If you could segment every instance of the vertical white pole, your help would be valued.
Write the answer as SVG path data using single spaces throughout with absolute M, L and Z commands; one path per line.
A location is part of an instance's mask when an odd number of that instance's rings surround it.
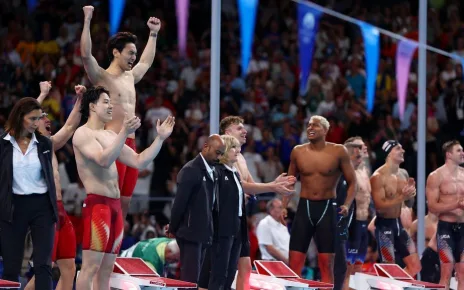
M 212 0 L 211 29 L 211 58 L 210 65 L 211 69 L 210 84 L 210 134 L 219 134 L 220 98 L 220 51 L 221 29 L 221 0 Z
M 425 247 L 424 243 L 425 239 L 425 204 L 426 200 L 425 196 L 426 176 L 426 117 L 426 68 L 426 54 L 427 52 L 425 46 L 427 43 L 427 0 L 420 0 L 419 5 L 419 41 L 421 45 L 419 46 L 418 83 L 418 123 L 417 142 L 418 146 L 417 155 L 417 215 L 418 219 L 417 236 L 418 253 L 421 257 Z

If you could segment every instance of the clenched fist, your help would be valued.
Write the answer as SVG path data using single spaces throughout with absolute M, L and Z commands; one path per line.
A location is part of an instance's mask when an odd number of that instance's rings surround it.
M 86 20 L 90 20 L 91 19 L 93 14 L 94 8 L 93 6 L 85 6 L 84 8 L 83 6 L 84 15 Z
M 159 33 L 158 32 L 161 27 L 161 22 L 158 18 L 152 17 L 150 17 L 147 23 L 147 25 L 149 28 L 151 32 Z

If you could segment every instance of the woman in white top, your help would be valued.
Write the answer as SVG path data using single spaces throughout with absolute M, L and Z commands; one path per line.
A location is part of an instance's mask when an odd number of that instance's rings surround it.
M 52 154 L 53 150 L 51 140 L 43 136 L 37 131 L 39 121 L 43 116 L 42 108 L 35 98 L 23 98 L 16 103 L 11 112 L 7 121 L 4 134 L 0 135 L 0 240 L 4 265 L 3 280 L 18 281 L 24 253 L 24 242 L 27 231 L 31 230 L 34 255 L 33 260 L 36 279 L 35 290 L 52 290 L 51 257 L 54 239 L 55 225 L 58 215 L 52 164 Z

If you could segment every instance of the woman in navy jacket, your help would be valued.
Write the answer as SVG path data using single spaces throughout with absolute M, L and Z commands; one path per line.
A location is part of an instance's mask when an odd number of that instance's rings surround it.
M 230 289 L 234 279 L 240 254 L 241 245 L 244 241 L 248 242 L 246 219 L 244 191 L 240 182 L 240 176 L 234 166 L 241 148 L 239 142 L 235 137 L 227 135 L 221 135 L 226 147 L 224 155 L 220 159 L 220 164 L 215 167 L 218 174 L 219 208 L 214 217 L 214 233 L 213 242 L 209 253 L 211 261 L 205 261 L 205 267 L 203 267 L 199 285 L 201 287 L 211 289 Z M 209 275 L 209 284 L 207 278 Z
M 3 279 L 17 282 L 21 269 L 24 251 L 24 242 L 27 231 L 31 230 L 34 254 L 33 258 L 36 281 L 36 289 L 45 290 L 52 290 L 51 260 L 57 214 L 56 190 L 53 176 L 52 159 L 53 150 L 51 141 L 36 131 L 39 120 L 44 116 L 40 105 L 35 98 L 23 98 L 16 103 L 10 114 L 6 124 L 6 132 L 0 136 L 0 188 L 0 240 L 4 265 Z

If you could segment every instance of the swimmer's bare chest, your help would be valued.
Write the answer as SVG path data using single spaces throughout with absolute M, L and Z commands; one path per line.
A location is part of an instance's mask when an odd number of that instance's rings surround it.
M 445 204 L 453 203 L 464 198 L 464 172 L 460 169 L 455 176 L 447 175 L 443 175 L 443 179 L 441 183 L 439 188 L 440 192 L 439 198 L 439 202 Z M 443 221 L 452 222 L 457 222 L 464 223 L 464 210 L 459 208 L 443 213 L 439 214 L 439 219 Z
M 314 200 L 324 200 L 336 197 L 336 186 L 341 175 L 339 151 L 333 147 L 327 147 L 323 150 L 319 151 L 312 151 L 308 145 L 297 149 L 299 150 L 295 152 L 295 159 L 297 170 L 299 174 L 301 183 L 301 189 L 300 196 L 307 199 Z
M 126 72 L 119 76 L 114 76 L 106 72 L 99 84 L 109 90 L 110 94 L 111 103 L 113 106 L 112 120 L 106 124 L 105 129 L 110 130 L 116 133 L 119 133 L 123 125 L 123 123 L 126 113 L 128 118 L 135 116 L 136 100 L 136 95 L 133 74 L 130 72 Z M 135 138 L 135 134 L 131 134 L 128 138 Z
M 402 190 L 407 184 L 407 179 L 400 174 L 391 174 L 389 175 L 385 175 L 383 179 L 384 181 L 383 185 L 385 192 L 385 198 L 388 200 L 392 200 L 396 198 L 402 194 Z M 380 217 L 387 218 L 399 218 L 401 215 L 402 204 L 398 204 L 400 205 L 393 206 L 387 209 L 379 210 L 378 213 Z
M 86 190 L 88 192 L 113 198 L 119 198 L 120 194 L 118 184 L 118 175 L 115 163 L 111 164 L 110 168 L 105 168 L 79 154 L 79 158 L 76 158 L 79 174 Z M 99 146 L 103 149 L 108 148 L 115 139 L 115 134 L 108 131 L 103 131 L 99 132 L 95 132 L 93 136 L 96 140 Z M 98 148 L 94 149 L 98 151 Z

